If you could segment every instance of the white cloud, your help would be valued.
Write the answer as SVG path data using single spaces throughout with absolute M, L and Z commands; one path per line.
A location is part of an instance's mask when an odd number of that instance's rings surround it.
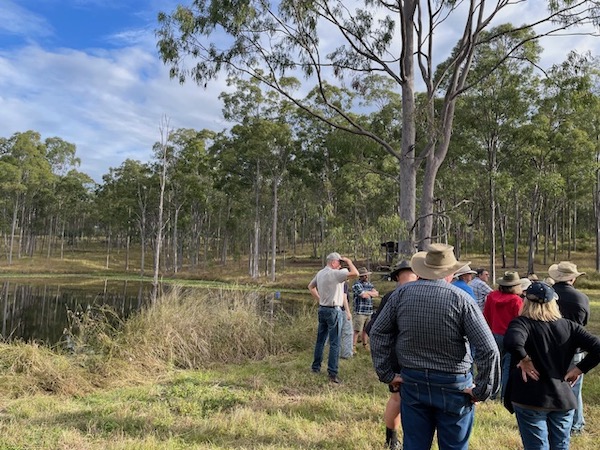
M 151 157 L 153 144 L 159 140 L 159 125 L 161 117 L 167 115 L 173 128 L 211 129 L 219 131 L 227 126 L 221 118 L 220 103 L 214 94 L 226 89 L 224 82 L 213 83 L 209 92 L 193 84 L 180 85 L 168 77 L 168 71 L 154 54 L 134 47 L 111 51 L 102 51 L 95 55 L 73 50 L 50 52 L 36 46 L 28 46 L 10 53 L 0 52 L 0 136 L 8 137 L 17 132 L 32 130 L 40 132 L 43 137 L 57 136 L 77 145 L 77 154 L 82 161 L 81 170 L 99 181 L 110 167 L 117 167 L 127 158 L 148 161 Z
M 184 86 L 169 78 L 167 69 L 158 58 L 154 33 L 156 26 L 156 11 L 161 10 L 169 12 L 173 9 L 173 0 L 149 0 L 137 14 L 144 18 L 144 26 L 121 30 L 117 33 L 105 36 L 104 41 L 121 48 L 76 50 L 45 48 L 46 37 L 52 37 L 54 31 L 43 17 L 29 12 L 10 0 L 0 0 L 0 35 L 23 36 L 26 43 L 19 47 L 0 49 L 0 136 L 8 137 L 17 132 L 32 130 L 40 132 L 43 137 L 57 136 L 75 144 L 82 163 L 81 169 L 99 182 L 110 167 L 118 167 L 127 157 L 144 161 L 151 159 L 153 144 L 159 140 L 159 125 L 162 117 L 167 115 L 173 128 L 185 128 L 221 130 L 228 126 L 222 118 L 221 103 L 217 97 L 220 92 L 228 90 L 224 76 L 210 82 L 206 91 L 189 80 Z M 542 65 L 548 67 L 551 63 L 563 61 L 570 49 L 595 51 L 598 43 L 587 35 L 578 37 L 545 39 L 542 43 L 545 49 Z M 436 31 L 436 57 L 443 60 L 456 41 L 458 17 Z M 330 49 L 339 43 L 334 33 L 325 31 L 320 37 L 323 46 Z M 504 20 L 529 16 L 532 2 L 525 2 L 517 7 L 522 15 L 504 16 Z M 83 0 L 80 4 L 89 6 L 100 0 Z M 121 2 L 112 0 L 111 5 L 118 9 Z M 60 4 L 61 0 L 40 0 Z M 312 88 L 312 81 L 308 81 L 304 88 Z M 103 0 L 98 4 L 109 5 Z
M 4 34 L 34 37 L 43 37 L 53 34 L 52 28 L 45 18 L 37 14 L 33 13 L 10 1 L 4 1 L 0 3 L 0 35 Z

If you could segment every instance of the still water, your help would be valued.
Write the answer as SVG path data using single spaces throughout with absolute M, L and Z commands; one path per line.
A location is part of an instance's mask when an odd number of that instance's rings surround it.
M 152 288 L 150 283 L 138 281 L 69 280 L 59 281 L 54 280 L 0 279 L 0 297 L 1 339 L 8 341 L 17 339 L 27 341 L 35 340 L 49 345 L 53 345 L 63 341 L 65 331 L 70 329 L 71 323 L 70 316 L 106 306 L 110 307 L 122 320 L 149 303 Z M 308 295 L 286 295 L 284 299 L 277 295 L 256 295 L 257 307 L 266 314 L 273 314 L 281 310 L 292 315 L 300 305 L 302 298 Z M 169 286 L 163 286 L 162 291 L 168 291 Z
M 76 314 L 106 305 L 114 309 L 120 317 L 125 318 L 132 312 L 137 311 L 149 299 L 151 286 L 149 283 L 125 281 L 98 281 L 82 284 L 30 281 L 31 280 L 1 280 L 0 296 L 1 335 L 4 340 L 20 339 L 25 341 L 36 340 L 52 345 L 60 341 L 65 330 L 69 328 L 69 312 Z

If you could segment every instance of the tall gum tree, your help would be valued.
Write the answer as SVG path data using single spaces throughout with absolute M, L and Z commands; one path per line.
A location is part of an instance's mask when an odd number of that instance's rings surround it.
M 453 1 L 421 2 L 416 0 L 396 1 L 365 0 L 361 1 L 287 0 L 272 2 L 261 0 L 197 0 L 178 6 L 172 13 L 159 13 L 158 46 L 162 59 L 170 68 L 171 76 L 184 83 L 189 77 L 203 87 L 224 72 L 253 77 L 285 96 L 302 109 L 337 128 L 370 137 L 398 160 L 400 177 L 399 213 L 408 230 L 418 229 L 417 243 L 423 249 L 431 240 L 435 179 L 448 151 L 457 97 L 470 87 L 467 79 L 476 47 L 482 43 L 481 34 L 499 21 L 496 17 L 514 15 L 522 19 L 524 8 L 535 4 L 531 21 L 520 26 L 520 30 L 532 30 L 533 36 L 526 41 L 557 33 L 573 26 L 598 23 L 598 2 L 563 0 L 548 2 L 533 0 L 512 2 L 504 0 L 489 3 L 484 1 L 459 2 Z M 375 72 L 387 76 L 397 84 L 402 96 L 401 146 L 393 145 L 353 117 L 349 112 L 330 100 L 326 90 L 320 89 L 321 101 L 330 111 L 326 116 L 304 103 L 297 90 L 290 90 L 278 81 L 289 74 L 301 74 L 318 86 L 335 79 L 354 88 L 360 88 L 363 77 Z M 449 35 L 457 40 L 452 60 L 436 78 L 436 62 L 443 59 Z M 417 171 L 423 162 L 425 171 L 420 202 L 420 218 L 416 218 Z M 415 98 L 417 83 L 425 88 L 424 113 L 418 113 Z M 400 251 L 405 254 L 414 252 L 415 237 L 409 234 L 402 239 Z M 426 134 L 417 141 L 416 116 L 423 114 Z M 525 42 L 517 42 L 514 49 L 507 49 L 506 58 Z M 443 102 L 439 108 L 434 105 L 438 97 Z M 499 35 L 490 35 L 487 39 L 496 39 Z

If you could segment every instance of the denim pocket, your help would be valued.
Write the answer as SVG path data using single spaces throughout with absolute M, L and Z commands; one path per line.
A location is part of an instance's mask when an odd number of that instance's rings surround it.
M 461 391 L 458 391 L 453 389 L 441 388 L 441 390 L 443 401 L 444 412 L 458 416 L 462 416 L 470 412 L 473 408 L 473 404 L 469 395 Z
M 401 385 L 401 396 L 402 402 L 404 402 L 408 405 L 415 405 L 420 403 L 419 389 L 420 387 L 418 383 L 407 382 L 405 379 Z

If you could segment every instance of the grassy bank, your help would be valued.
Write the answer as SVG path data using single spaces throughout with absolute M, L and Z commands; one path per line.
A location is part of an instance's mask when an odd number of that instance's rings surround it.
M 373 372 L 369 354 L 361 350 L 354 359 L 341 361 L 340 376 L 345 382 L 339 386 L 328 383 L 326 374 L 314 375 L 309 370 L 316 326 L 313 308 L 302 311 L 295 317 L 281 317 L 271 320 L 258 313 L 251 297 L 239 292 L 207 295 L 187 294 L 175 291 L 152 308 L 121 324 L 105 320 L 100 311 L 81 319 L 81 334 L 75 341 L 74 354 L 63 354 L 31 344 L 0 344 L 0 449 L 379 449 L 383 447 L 384 429 L 382 414 L 388 394 Z M 477 405 L 475 429 L 471 441 L 471 449 L 519 449 L 520 442 L 515 419 L 496 401 Z M 572 449 L 596 450 L 600 434 L 600 371 L 596 369 L 586 379 L 583 385 L 588 433 L 574 438 Z M 600 294 L 590 291 L 593 301 L 591 330 L 600 331 Z

